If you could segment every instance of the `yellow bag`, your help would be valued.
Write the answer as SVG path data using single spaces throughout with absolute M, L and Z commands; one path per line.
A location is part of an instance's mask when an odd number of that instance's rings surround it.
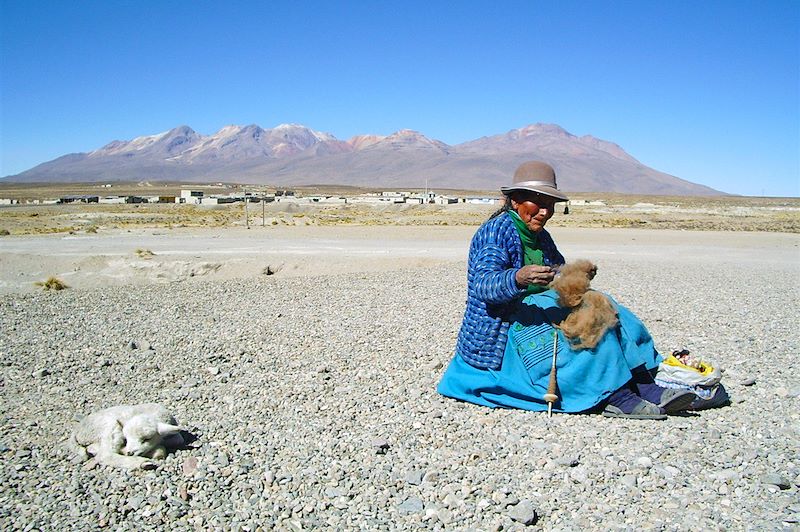
M 682 362 L 674 355 L 679 354 L 688 354 L 688 352 L 676 352 L 669 356 L 660 364 L 656 379 L 683 385 L 709 387 L 719 384 L 722 372 L 705 361 L 698 361 L 697 367 L 693 367 Z

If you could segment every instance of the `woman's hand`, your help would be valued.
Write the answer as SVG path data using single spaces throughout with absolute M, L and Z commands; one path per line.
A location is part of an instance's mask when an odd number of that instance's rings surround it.
M 555 277 L 556 271 L 547 266 L 531 265 L 521 267 L 514 276 L 519 287 L 525 287 L 532 285 L 547 286 Z

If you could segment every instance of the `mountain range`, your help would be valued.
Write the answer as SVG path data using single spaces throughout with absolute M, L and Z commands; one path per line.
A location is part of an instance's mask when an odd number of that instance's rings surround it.
M 525 160 L 545 160 L 556 169 L 559 187 L 566 191 L 674 195 L 714 195 L 722 192 L 646 167 L 615 143 L 589 136 L 575 136 L 557 125 L 537 123 L 496 135 L 485 137 L 455 145 L 449 145 L 412 130 L 401 130 L 387 136 L 359 135 L 344 141 L 301 125 L 287 123 L 267 130 L 256 125 L 224 127 L 213 135 L 201 135 L 188 126 L 180 126 L 163 133 L 110 143 L 92 152 L 68 154 L 15 175 L 5 176 L 4 181 L 23 182 L 66 182 L 161 181 L 254 183 L 287 186 L 318 184 L 397 188 L 432 188 L 474 190 L 494 190 L 510 182 L 514 169 Z

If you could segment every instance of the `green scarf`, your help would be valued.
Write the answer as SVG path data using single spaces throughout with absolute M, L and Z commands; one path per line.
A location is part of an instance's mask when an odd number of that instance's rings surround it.
M 523 249 L 523 265 L 533 264 L 538 265 L 544 265 L 543 257 L 543 253 L 539 246 L 538 239 L 538 234 L 531 231 L 530 230 L 515 211 L 509 209 L 508 213 L 514 223 L 521 240 Z M 538 285 L 529 285 L 527 289 L 528 293 L 538 293 L 546 290 L 548 288 Z

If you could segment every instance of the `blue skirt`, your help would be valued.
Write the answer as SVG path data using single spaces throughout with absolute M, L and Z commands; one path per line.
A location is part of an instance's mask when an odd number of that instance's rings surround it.
M 620 324 L 606 333 L 594 349 L 573 349 L 560 331 L 552 326 L 553 320 L 563 318 L 566 312 L 557 305 L 557 292 L 549 290 L 526 297 L 512 317 L 502 365 L 499 370 L 482 369 L 471 366 L 456 353 L 436 389 L 442 395 L 484 406 L 514 408 L 537 411 L 547 410 L 547 403 L 542 399 L 548 388 L 552 360 L 554 337 L 558 334 L 557 364 L 558 400 L 553 406 L 553 411 L 574 413 L 590 410 L 631 379 L 631 370 L 643 366 L 648 369 L 655 369 L 662 359 L 653 346 L 652 337 L 639 319 L 623 306 L 615 303 Z

